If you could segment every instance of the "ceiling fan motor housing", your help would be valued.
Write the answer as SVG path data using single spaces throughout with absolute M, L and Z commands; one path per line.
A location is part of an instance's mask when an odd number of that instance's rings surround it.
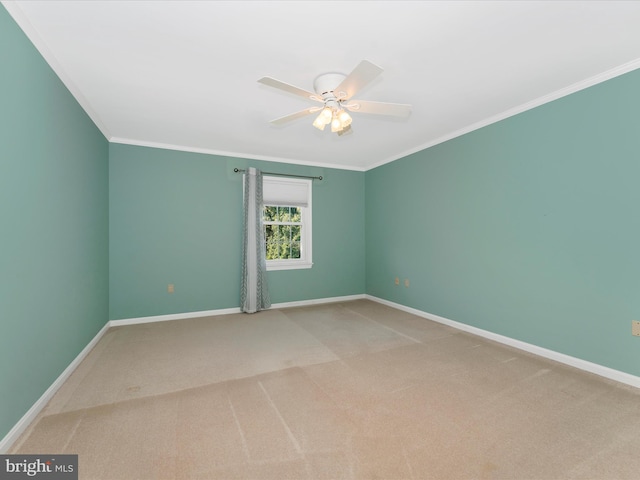
M 326 100 L 331 98 L 335 99 L 337 95 L 334 92 L 335 88 L 341 84 L 346 77 L 346 75 L 341 73 L 332 72 L 319 75 L 313 82 L 315 92 L 322 96 L 322 98 Z

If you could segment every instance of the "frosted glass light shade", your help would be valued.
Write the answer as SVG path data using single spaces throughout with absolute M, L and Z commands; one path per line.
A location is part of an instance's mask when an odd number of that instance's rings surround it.
M 325 128 L 326 124 L 326 123 L 323 117 L 322 112 L 321 114 L 317 116 L 312 125 L 322 131 Z
M 351 124 L 352 123 L 352 119 L 348 113 L 344 110 L 342 109 L 337 113 L 337 117 L 339 120 L 342 126 L 345 127 Z

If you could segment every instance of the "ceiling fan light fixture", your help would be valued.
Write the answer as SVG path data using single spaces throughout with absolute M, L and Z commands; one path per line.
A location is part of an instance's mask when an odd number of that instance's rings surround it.
M 337 112 L 337 117 L 343 127 L 347 127 L 348 126 L 352 123 L 352 119 L 350 115 L 343 109 L 341 109 L 341 110 Z
M 324 107 L 321 112 L 320 115 L 324 121 L 325 125 L 331 123 L 333 117 L 333 113 L 332 109 L 328 107 Z
M 353 131 L 350 125 L 347 125 L 346 127 L 339 131 L 337 133 L 338 136 L 341 136 L 353 133 Z
M 323 131 L 326 125 L 326 124 L 322 115 L 323 114 L 321 114 L 317 116 L 313 123 L 313 126 L 322 131 Z
M 324 127 L 332 122 L 333 114 L 332 109 L 328 107 L 324 107 L 314 121 L 312 125 L 320 130 L 324 130 Z
M 335 72 L 324 73 L 316 77 L 313 84 L 315 93 L 269 77 L 262 77 L 258 82 L 304 98 L 323 105 L 310 108 L 270 121 L 275 125 L 280 125 L 320 111 L 313 122 L 313 126 L 322 131 L 327 125 L 331 124 L 331 131 L 341 136 L 352 132 L 350 126 L 353 120 L 347 111 L 407 118 L 411 112 L 411 105 L 370 101 L 352 101 L 355 94 L 370 83 L 382 73 L 382 68 L 364 59 L 347 75 Z
M 331 131 L 334 133 L 340 132 L 344 127 L 337 116 L 335 114 L 331 122 Z

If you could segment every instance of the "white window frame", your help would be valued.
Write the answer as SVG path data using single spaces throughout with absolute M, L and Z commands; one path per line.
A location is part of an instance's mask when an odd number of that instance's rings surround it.
M 271 188 L 285 192 L 284 198 L 279 198 L 276 203 L 270 202 L 268 198 L 263 198 L 263 206 L 290 206 L 299 207 L 301 212 L 301 243 L 300 248 L 301 258 L 295 259 L 266 260 L 267 271 L 271 271 L 301 269 L 306 269 L 311 268 L 313 264 L 312 257 L 312 180 L 310 179 L 280 177 L 263 175 L 263 192 L 265 186 L 269 184 L 267 188 Z M 305 205 L 301 205 L 298 200 L 291 203 L 287 203 L 286 193 L 287 189 L 292 187 L 298 189 L 302 187 L 306 188 L 306 200 Z

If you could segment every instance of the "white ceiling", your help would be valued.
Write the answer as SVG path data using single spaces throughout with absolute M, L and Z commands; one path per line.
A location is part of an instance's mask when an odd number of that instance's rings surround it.
M 640 1 L 513 1 L 488 2 L 312 1 L 54 1 L 40 1 L 2 1 L 5 6 L 110 141 L 260 159 L 361 170 L 372 168 L 640 66 Z M 279 128 L 268 121 L 310 106 L 305 100 L 257 83 L 258 79 L 267 75 L 310 91 L 316 76 L 327 71 L 349 72 L 364 58 L 385 69 L 379 78 L 356 95 L 359 99 L 413 104 L 413 113 L 407 120 L 353 113 L 353 135 L 341 136 L 312 128 L 313 115 Z

